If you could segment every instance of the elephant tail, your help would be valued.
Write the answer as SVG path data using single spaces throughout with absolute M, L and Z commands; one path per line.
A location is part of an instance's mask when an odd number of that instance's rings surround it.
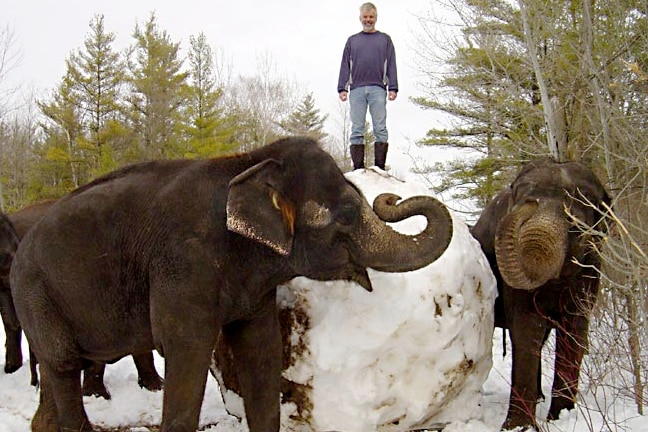
M 37 391 L 39 387 L 39 380 L 38 371 L 37 367 L 38 361 L 35 355 L 31 349 L 29 350 L 30 356 L 30 367 L 31 379 L 30 384 L 35 387 L 36 387 Z

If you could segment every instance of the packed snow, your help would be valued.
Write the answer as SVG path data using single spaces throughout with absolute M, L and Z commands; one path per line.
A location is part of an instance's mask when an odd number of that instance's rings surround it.
M 302 430 L 364 432 L 373 430 L 394 431 L 445 423 L 454 420 L 467 420 L 472 414 L 463 407 L 477 407 L 481 388 L 492 366 L 493 305 L 496 294 L 495 280 L 477 242 L 471 236 L 466 225 L 455 216 L 452 241 L 444 254 L 432 264 L 416 271 L 404 273 L 383 273 L 369 270 L 374 290 L 371 294 L 353 283 L 331 282 L 323 283 L 300 277 L 279 291 L 279 300 L 309 317 L 307 330 L 298 325 L 292 330 L 296 345 L 304 344 L 308 348 L 284 374 L 284 378 L 309 387 L 306 391 L 312 410 L 294 421 L 284 420 L 285 430 Z M 382 172 L 370 170 L 358 170 L 347 175 L 363 192 L 370 204 L 379 193 L 387 191 L 405 198 L 428 193 L 425 189 L 406 184 Z M 392 225 L 395 229 L 406 234 L 417 234 L 425 228 L 426 218 L 418 216 Z
M 295 339 L 304 338 L 309 351 L 284 372 L 284 377 L 296 382 L 308 382 L 313 409 L 308 418 L 288 418 L 296 409 L 290 403 L 282 406 L 283 430 L 404 431 L 421 423 L 444 425 L 447 432 L 491 432 L 499 430 L 507 411 L 510 376 L 510 356 L 502 356 L 503 343 L 501 329 L 493 330 L 492 304 L 495 294 L 494 282 L 483 256 L 461 219 L 454 214 L 454 234 L 450 247 L 435 263 L 423 269 L 403 274 L 391 274 L 369 271 L 375 292 L 369 293 L 349 282 L 315 282 L 302 277 L 279 289 L 278 301 L 282 308 L 302 308 L 309 316 L 309 329 L 295 329 Z M 105 382 L 112 395 L 111 401 L 93 397 L 83 398 L 90 420 L 99 427 L 144 432 L 159 424 L 161 417 L 162 392 L 152 393 L 139 387 L 132 359 L 128 357 L 106 368 Z M 608 430 L 631 432 L 648 432 L 648 416 L 640 416 L 630 396 L 617 395 L 609 399 L 603 390 L 581 378 L 581 403 L 552 424 L 540 421 L 541 430 L 578 432 Z M 0 371 L 0 432 L 27 432 L 38 403 L 38 391 L 31 385 L 27 358 L 24 367 L 10 376 Z M 245 432 L 245 423 L 227 411 L 216 380 L 209 375 L 201 415 L 201 430 L 212 432 Z M 370 202 L 380 192 L 392 192 L 404 197 L 429 193 L 421 185 L 400 181 L 375 168 L 348 173 L 348 178 L 362 189 Z M 552 377 L 550 350 L 546 348 L 543 367 L 543 392 L 550 395 Z M 421 216 L 393 225 L 397 230 L 408 233 L 420 230 L 425 222 Z M 543 419 L 548 409 L 548 400 L 539 404 L 538 418 Z M 156 356 L 157 370 L 163 375 L 164 360 Z M 0 346 L 0 359 L 4 359 L 4 348 Z M 27 347 L 24 343 L 23 351 L 27 357 Z

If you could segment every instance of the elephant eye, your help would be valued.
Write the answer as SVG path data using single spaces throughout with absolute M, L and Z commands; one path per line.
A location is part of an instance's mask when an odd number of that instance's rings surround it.
M 344 203 L 339 207 L 336 217 L 336 221 L 340 224 L 344 226 L 350 226 L 356 221 L 359 216 L 359 207 L 350 202 Z

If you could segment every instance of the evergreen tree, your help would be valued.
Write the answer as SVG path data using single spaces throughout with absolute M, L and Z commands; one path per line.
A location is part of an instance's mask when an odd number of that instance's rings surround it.
M 454 188 L 459 198 L 475 198 L 479 207 L 485 204 L 501 186 L 509 182 L 522 162 L 541 155 L 551 155 L 561 160 L 579 160 L 590 163 L 599 172 L 620 170 L 610 165 L 612 148 L 632 128 L 609 129 L 611 120 L 642 118 L 645 106 L 636 92 L 622 93 L 628 82 L 638 82 L 628 65 L 641 69 L 645 63 L 645 14 L 638 12 L 636 1 L 624 2 L 601 1 L 581 7 L 572 2 L 521 0 L 516 3 L 488 0 L 477 2 L 456 2 L 455 7 L 464 25 L 460 37 L 453 41 L 428 40 L 420 45 L 430 48 L 419 57 L 428 59 L 433 56 L 430 51 L 443 47 L 448 54 L 443 65 L 427 64 L 429 80 L 426 95 L 413 99 L 420 107 L 450 114 L 453 121 L 450 127 L 430 129 L 420 144 L 470 150 L 467 157 L 453 161 L 442 168 L 432 167 L 428 171 L 443 170 L 439 191 Z M 430 20 L 430 26 L 438 26 L 438 21 Z M 428 37 L 439 32 L 427 31 Z
M 207 42 L 204 34 L 200 33 L 198 37 L 190 36 L 190 49 L 188 56 L 190 70 L 189 74 L 190 84 L 187 89 L 188 95 L 185 115 L 184 132 L 187 138 L 187 157 L 205 157 L 217 155 L 234 149 L 237 145 L 234 139 L 236 124 L 232 115 L 228 115 L 222 106 L 223 92 L 221 88 L 217 87 L 214 71 L 214 56 L 213 51 Z
M 457 197 L 476 199 L 480 207 L 489 201 L 497 190 L 509 179 L 521 159 L 546 153 L 542 133 L 544 124 L 537 87 L 532 70 L 524 57 L 525 50 L 517 11 L 510 3 L 494 0 L 479 3 L 464 11 L 463 43 L 458 42 L 445 67 L 446 73 L 431 85 L 427 96 L 417 97 L 413 101 L 423 108 L 445 112 L 455 119 L 450 129 L 440 128 L 430 129 L 421 144 L 431 146 L 449 147 L 472 150 L 472 157 L 454 160 L 445 167 L 442 182 L 437 191 L 455 188 Z
M 81 145 L 86 148 L 91 171 L 96 175 L 114 169 L 117 164 L 114 158 L 114 147 L 122 134 L 119 100 L 121 87 L 124 82 L 123 65 L 119 54 L 111 49 L 116 36 L 104 29 L 104 15 L 96 15 L 90 23 L 91 32 L 84 42 L 85 51 L 79 50 L 66 60 L 67 71 L 70 88 L 82 117 L 85 133 L 79 137 Z
M 280 125 L 288 134 L 309 136 L 320 141 L 324 139 L 327 135 L 324 131 L 324 124 L 329 115 L 322 116 L 319 109 L 315 109 L 315 101 L 312 93 L 308 93 L 294 111 L 290 114 L 286 120 L 280 122 Z
M 47 120 L 41 125 L 44 135 L 43 147 L 39 151 L 40 190 L 34 195 L 51 196 L 59 196 L 81 185 L 90 180 L 90 171 L 87 162 L 86 149 L 78 144 L 83 133 L 82 114 L 79 103 L 72 89 L 72 81 L 68 73 L 62 80 L 49 101 L 37 101 L 37 105 Z
M 155 15 L 153 12 L 143 28 L 137 24 L 133 34 L 135 41 L 128 51 L 127 56 L 128 81 L 131 87 L 128 99 L 130 119 L 130 124 L 136 134 L 135 138 L 138 144 L 137 153 L 132 156 L 136 158 L 145 159 L 170 158 L 184 156 L 185 147 L 180 135 L 179 127 L 181 112 L 186 103 L 186 85 L 187 73 L 182 71 L 183 63 L 179 56 L 180 43 L 171 42 L 170 35 L 158 28 Z

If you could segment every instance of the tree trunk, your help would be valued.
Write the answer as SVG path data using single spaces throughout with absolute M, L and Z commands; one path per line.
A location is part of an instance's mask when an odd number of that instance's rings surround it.
M 544 117 L 547 128 L 547 142 L 551 155 L 558 161 L 564 161 L 564 154 L 560 153 L 560 148 L 557 141 L 555 117 L 551 101 L 538 58 L 538 54 L 532 29 L 530 24 L 527 7 L 524 0 L 518 0 L 523 24 L 524 34 L 528 52 L 529 59 L 532 64 L 538 86 L 540 90 Z

